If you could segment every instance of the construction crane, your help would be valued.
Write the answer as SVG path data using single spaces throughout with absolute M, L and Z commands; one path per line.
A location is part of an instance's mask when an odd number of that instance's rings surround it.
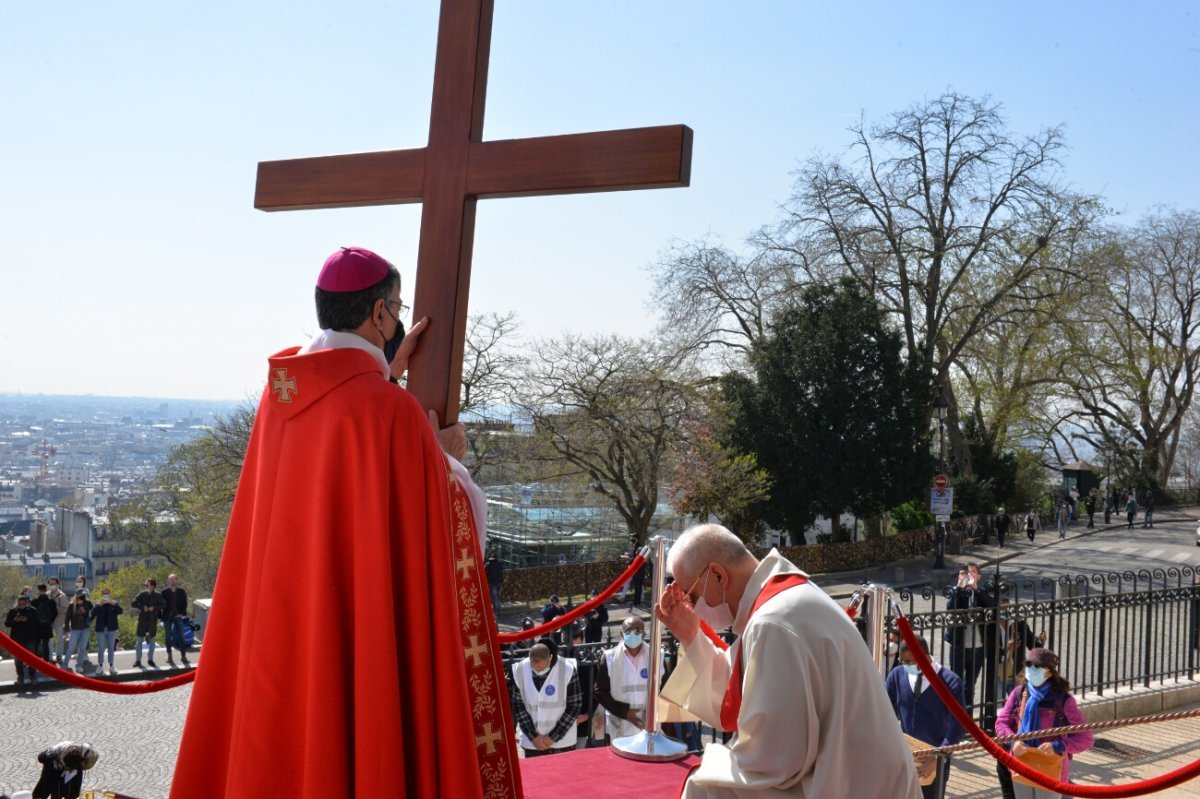
M 44 484 L 48 482 L 48 470 L 49 458 L 56 456 L 56 447 L 48 447 L 46 439 L 42 438 L 40 446 L 34 450 L 36 454 L 40 454 L 40 467 L 37 483 Z

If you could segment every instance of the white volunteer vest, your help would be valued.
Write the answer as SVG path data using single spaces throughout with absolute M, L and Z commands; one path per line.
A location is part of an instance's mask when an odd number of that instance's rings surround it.
M 644 720 L 648 704 L 649 668 L 649 647 L 645 642 L 635 658 L 631 658 L 626 655 L 626 648 L 623 643 L 604 652 L 610 683 L 610 690 L 613 697 L 619 701 L 629 704 L 633 710 L 640 710 Z M 639 728 L 630 722 L 606 712 L 606 732 L 611 738 L 626 737 L 640 732 Z
M 534 687 L 532 667 L 527 657 L 516 664 L 514 671 L 514 677 L 524 703 L 539 734 L 549 734 L 559 722 L 566 710 L 568 686 L 577 669 L 576 660 L 559 656 L 539 691 Z M 554 745 L 554 749 L 574 748 L 577 742 L 576 726 L 573 722 L 565 736 Z M 527 749 L 537 749 L 518 725 L 518 742 L 521 747 Z

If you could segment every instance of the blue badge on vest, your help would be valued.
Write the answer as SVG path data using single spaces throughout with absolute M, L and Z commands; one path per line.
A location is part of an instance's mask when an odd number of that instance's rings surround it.
M 641 678 L 646 679 L 649 675 L 648 668 L 643 667 L 640 672 Z
M 547 685 L 544 692 L 546 696 L 552 696 L 556 693 L 556 689 L 554 685 Z

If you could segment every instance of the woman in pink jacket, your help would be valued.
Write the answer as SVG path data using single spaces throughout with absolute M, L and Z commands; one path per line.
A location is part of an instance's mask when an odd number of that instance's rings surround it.
M 995 725 L 997 737 L 1085 723 L 1067 682 L 1059 673 L 1059 657 L 1049 649 L 1035 648 L 1028 651 L 1023 674 L 1008 697 Z M 1076 754 L 1091 748 L 1094 739 L 1090 731 L 1082 731 L 1063 736 L 1031 739 L 1011 744 L 1012 755 L 1019 757 L 1028 749 L 1036 749 L 1046 755 L 1064 755 L 1059 780 L 1068 781 L 1070 760 Z M 1061 794 L 1033 787 L 1014 780 L 1014 799 L 1059 799 Z

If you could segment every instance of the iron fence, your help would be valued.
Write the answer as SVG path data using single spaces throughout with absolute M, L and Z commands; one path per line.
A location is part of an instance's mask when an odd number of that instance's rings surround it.
M 990 725 L 1024 665 L 1024 654 L 1029 647 L 1045 645 L 1060 657 L 1060 670 L 1078 699 L 1111 694 L 1122 688 L 1148 687 L 1156 681 L 1196 680 L 1200 638 L 1200 593 L 1197 570 L 1187 566 L 1040 578 L 1000 578 L 977 592 L 974 607 L 951 609 L 952 588 L 899 589 L 897 597 L 914 630 L 926 638 L 934 658 L 963 677 L 970 712 L 984 724 Z M 892 631 L 894 619 L 888 618 L 888 629 Z

